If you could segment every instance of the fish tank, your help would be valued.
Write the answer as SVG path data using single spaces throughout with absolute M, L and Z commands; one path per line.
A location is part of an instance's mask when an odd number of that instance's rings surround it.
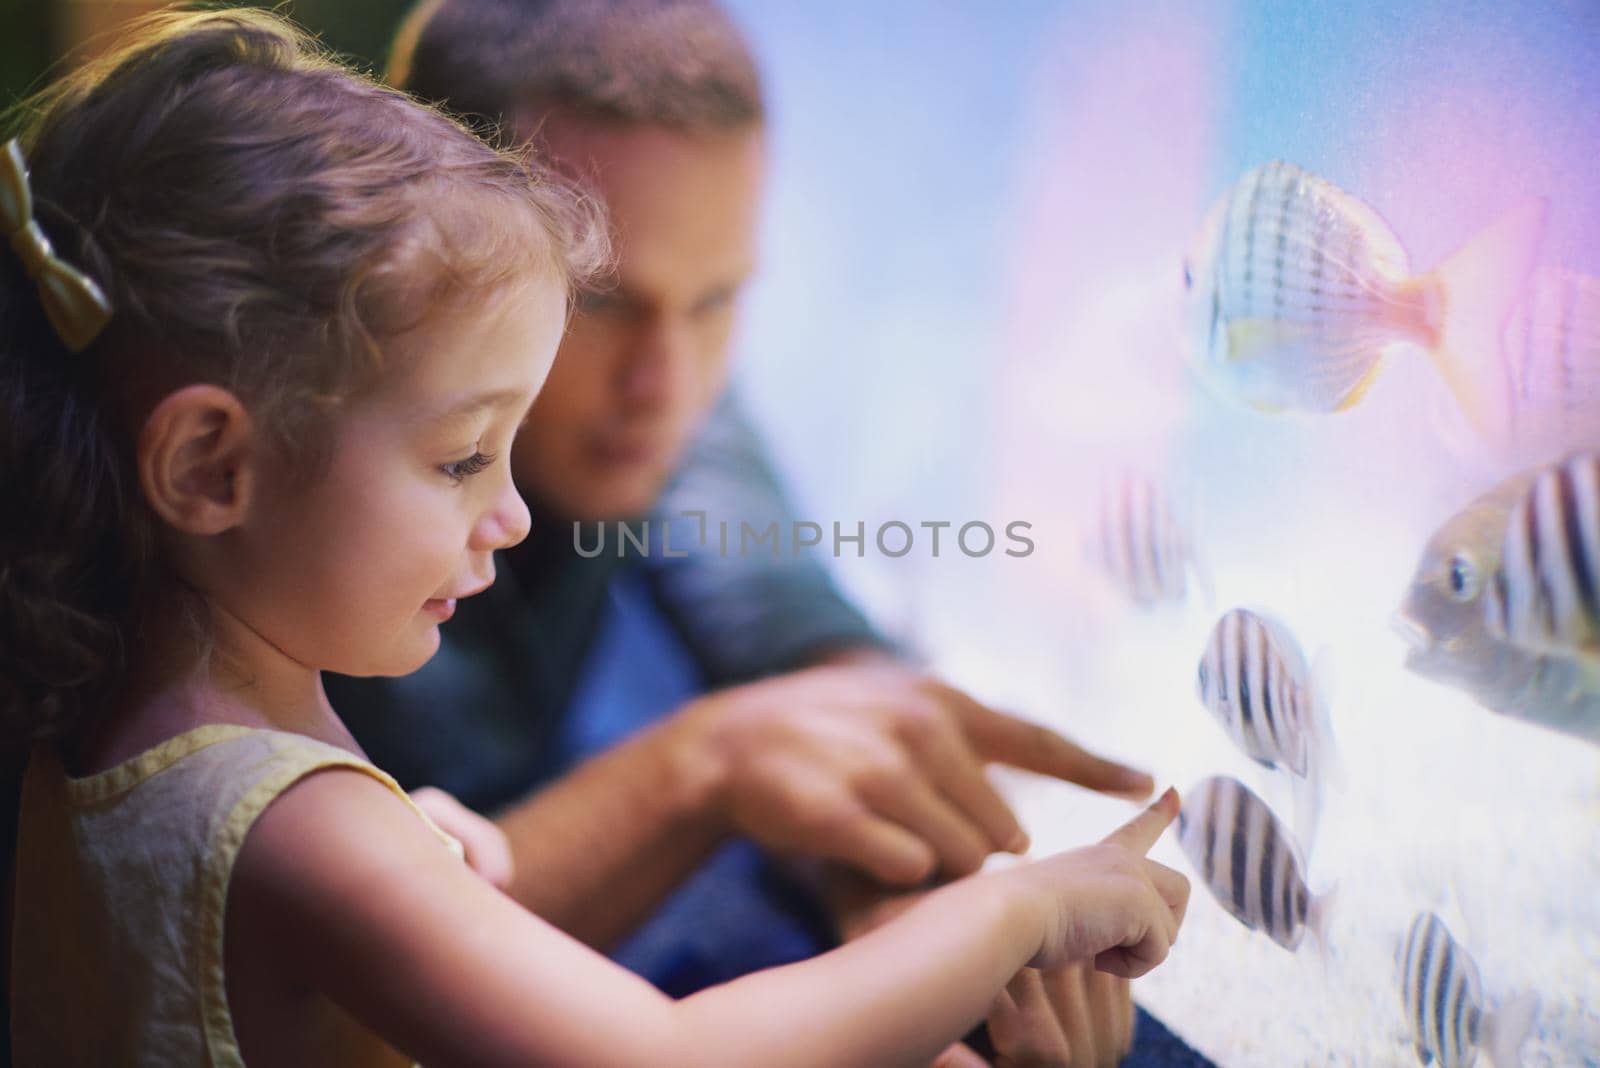
M 737 376 L 808 519 L 866 522 L 867 546 L 832 555 L 834 575 L 935 670 L 997 706 L 1031 715 L 1092 748 L 1148 769 L 1186 794 L 1185 822 L 1152 855 L 1189 875 L 1194 889 L 1182 935 L 1167 963 L 1133 985 L 1135 998 L 1216 1065 L 1600 1064 L 1600 682 L 1581 623 L 1596 579 L 1582 569 L 1600 537 L 1591 468 L 1558 462 L 1600 444 L 1600 8 L 1590 3 L 1072 3 L 768 4 L 734 3 L 769 68 L 775 152 L 764 266 L 743 327 Z M 1090 842 L 1128 816 L 1128 804 L 1019 774 L 1004 778 L 1041 852 Z M 920 523 L 1027 524 L 1028 553 L 931 551 Z M 881 553 L 871 531 L 899 522 L 920 533 L 908 554 Z

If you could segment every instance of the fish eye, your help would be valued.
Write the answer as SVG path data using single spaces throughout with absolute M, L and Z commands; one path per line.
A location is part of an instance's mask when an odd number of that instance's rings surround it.
M 1477 569 L 1470 558 L 1463 554 L 1457 554 L 1451 561 L 1448 574 L 1449 590 L 1452 598 L 1461 602 L 1469 602 L 1476 599 L 1480 591 L 1481 584 Z
M 1197 676 L 1198 690 L 1203 700 L 1207 691 L 1208 675 L 1207 664 L 1202 660 L 1198 668 Z
M 1192 290 L 1193 286 L 1193 273 L 1191 265 L 1189 261 L 1185 259 L 1182 264 L 1183 272 L 1183 277 L 1185 290 Z

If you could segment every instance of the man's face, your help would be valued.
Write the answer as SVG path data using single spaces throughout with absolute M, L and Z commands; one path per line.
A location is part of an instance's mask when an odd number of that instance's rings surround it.
M 582 295 L 552 372 L 512 453 L 517 484 L 536 506 L 565 519 L 593 521 L 637 516 L 649 510 L 726 380 L 730 336 L 740 290 L 754 268 L 758 207 L 763 171 L 763 139 L 758 126 L 732 132 L 690 133 L 650 126 L 612 124 L 554 117 L 541 128 L 544 145 L 562 167 L 580 174 L 606 205 L 615 242 L 616 274 Z

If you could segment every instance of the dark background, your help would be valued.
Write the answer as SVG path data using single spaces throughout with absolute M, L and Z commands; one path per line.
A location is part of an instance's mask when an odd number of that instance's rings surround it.
M 56 64 L 69 55 L 92 54 L 96 37 L 135 15 L 169 5 L 148 0 L 0 0 L 0 107 L 8 107 L 45 82 Z M 180 6 L 252 6 L 268 8 L 287 14 L 364 69 L 381 73 L 393 31 L 414 0 L 294 0 L 290 2 L 250 4 L 246 1 L 224 5 L 189 4 Z

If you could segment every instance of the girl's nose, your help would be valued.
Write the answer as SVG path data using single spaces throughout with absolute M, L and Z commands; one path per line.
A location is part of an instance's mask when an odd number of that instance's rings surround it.
M 512 547 L 525 539 L 531 527 L 531 517 L 528 507 L 516 490 L 508 473 L 492 508 L 480 519 L 474 530 L 470 548 L 476 551 L 491 552 Z

